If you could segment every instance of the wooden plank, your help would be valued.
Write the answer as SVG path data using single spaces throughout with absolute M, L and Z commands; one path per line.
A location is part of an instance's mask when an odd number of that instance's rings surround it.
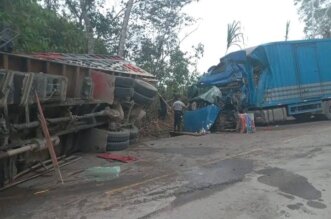
M 36 101 L 38 108 L 39 114 L 38 118 L 39 118 L 43 133 L 46 140 L 46 145 L 47 143 L 48 148 L 51 158 L 54 168 L 58 176 L 58 177 L 62 184 L 64 183 L 63 180 L 61 172 L 59 166 L 58 162 L 54 148 L 54 146 L 51 139 L 47 125 L 39 99 L 39 98 L 36 92 L 35 93 Z

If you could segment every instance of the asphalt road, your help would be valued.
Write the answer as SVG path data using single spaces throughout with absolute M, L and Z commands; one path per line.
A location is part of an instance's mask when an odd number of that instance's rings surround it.
M 189 136 L 182 136 L 174 138 L 159 139 L 138 144 L 123 153 L 137 157 L 137 162 L 127 164 L 111 163 L 97 158 L 93 155 L 82 155 L 83 159 L 62 169 L 66 185 L 60 185 L 54 182 L 54 176 L 45 176 L 22 184 L 14 188 L 0 193 L 0 218 L 167 218 L 331 218 L 331 123 L 327 121 L 320 121 L 260 128 L 256 134 L 239 134 L 231 133 L 211 134 L 199 137 Z M 100 167 L 120 167 L 119 175 L 110 173 L 100 176 L 87 174 L 87 168 Z

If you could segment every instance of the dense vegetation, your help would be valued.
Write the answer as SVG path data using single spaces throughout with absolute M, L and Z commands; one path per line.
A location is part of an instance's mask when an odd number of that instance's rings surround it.
M 46 51 L 70 53 L 100 53 L 117 54 L 118 52 L 120 38 L 125 30 L 124 47 L 124 52 L 123 56 L 155 75 L 159 79 L 159 88 L 170 96 L 174 93 L 182 93 L 188 85 L 194 82 L 197 74 L 196 69 L 197 60 L 203 55 L 203 46 L 200 44 L 192 48 L 191 54 L 180 50 L 181 40 L 178 35 L 181 30 L 190 25 L 194 24 L 195 20 L 182 12 L 183 8 L 194 0 L 172 0 L 168 1 L 158 0 L 136 0 L 122 1 L 116 8 L 106 5 L 106 0 L 0 0 L 0 23 L 2 28 L 9 27 L 19 34 L 14 43 L 14 52 L 33 52 Z M 128 2 L 132 3 L 130 10 L 129 17 L 124 15 L 128 12 Z M 123 29 L 124 20 L 128 18 L 128 27 Z
M 183 40 L 178 37 L 182 29 L 195 23 L 195 19 L 184 13 L 182 9 L 187 5 L 196 0 L 126 0 L 118 1 L 116 7 L 106 4 L 107 0 L 0 0 L 0 28 L 9 27 L 19 34 L 14 43 L 14 52 L 33 52 L 46 51 L 70 53 L 97 53 L 120 54 L 155 75 L 159 81 L 159 90 L 170 97 L 175 93 L 183 93 L 186 88 L 196 80 L 197 74 L 196 64 L 204 52 L 202 44 L 193 46 L 190 53 L 182 51 L 180 46 Z M 331 37 L 331 17 L 330 0 L 294 0 L 295 5 L 297 5 L 301 18 L 305 23 L 305 32 L 308 38 L 326 38 Z M 243 37 L 240 31 L 232 32 L 241 26 L 234 22 L 228 29 L 228 47 L 235 44 Z M 122 41 L 122 47 L 119 46 Z
M 305 28 L 304 30 L 308 38 L 331 38 L 331 0 L 294 0 L 294 2 L 298 7 L 301 20 L 305 23 Z

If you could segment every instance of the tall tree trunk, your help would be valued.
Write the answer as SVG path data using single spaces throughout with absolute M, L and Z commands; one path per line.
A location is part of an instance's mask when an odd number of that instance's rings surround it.
M 126 41 L 127 31 L 128 23 L 130 18 L 130 14 L 132 9 L 134 0 L 128 0 L 123 21 L 121 32 L 118 49 L 118 55 L 123 57 L 124 55 L 125 45 Z
M 93 54 L 94 52 L 94 42 L 93 29 L 91 25 L 89 15 L 88 17 L 88 12 L 87 7 L 88 9 L 87 2 L 89 0 L 80 0 L 80 4 L 82 12 L 82 17 L 84 21 L 85 27 L 85 32 L 87 40 L 87 44 L 88 54 Z

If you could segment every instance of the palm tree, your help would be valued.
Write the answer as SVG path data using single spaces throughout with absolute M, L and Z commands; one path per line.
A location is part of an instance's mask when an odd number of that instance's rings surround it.
M 232 23 L 228 24 L 227 29 L 227 48 L 226 53 L 230 47 L 233 46 L 237 46 L 241 49 L 240 43 L 244 43 L 243 33 L 241 31 L 241 25 L 240 21 L 233 21 Z

